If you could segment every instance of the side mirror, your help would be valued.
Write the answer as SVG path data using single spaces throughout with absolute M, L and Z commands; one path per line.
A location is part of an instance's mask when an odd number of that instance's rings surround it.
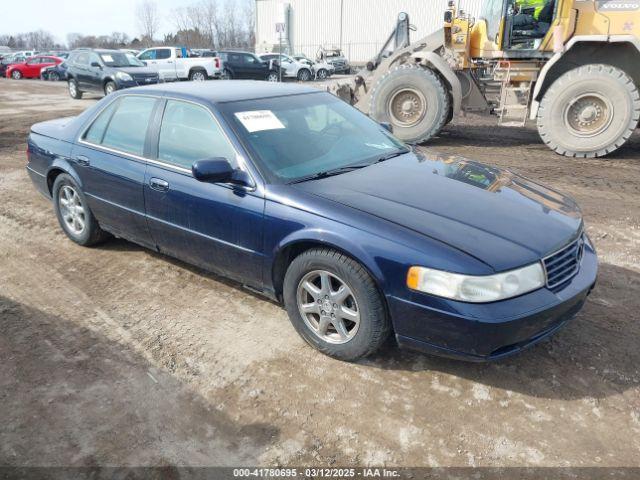
M 380 126 L 389 132 L 393 134 L 393 126 L 391 123 L 387 122 L 379 122 Z
M 233 168 L 227 159 L 220 157 L 205 159 L 196 161 L 192 166 L 192 175 L 199 181 L 209 183 L 230 183 L 248 186 L 250 185 L 250 179 L 246 172 Z
M 101 65 L 97 62 L 91 62 L 90 66 L 92 67 L 101 68 Z

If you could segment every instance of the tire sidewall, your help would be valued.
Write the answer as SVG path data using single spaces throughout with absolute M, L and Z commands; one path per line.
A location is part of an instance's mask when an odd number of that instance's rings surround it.
M 372 95 L 370 108 L 371 116 L 379 122 L 390 122 L 394 128 L 394 135 L 401 139 L 410 143 L 417 143 L 428 139 L 437 134 L 445 124 L 449 109 L 448 95 L 441 81 L 433 71 L 411 65 L 401 65 L 388 73 L 379 80 L 374 89 Z M 394 122 L 388 111 L 388 106 L 391 99 L 396 93 L 408 88 L 412 88 L 421 92 L 425 99 L 426 105 L 426 111 L 424 117 L 416 124 L 412 126 L 404 126 Z
M 317 73 L 317 77 L 322 80 L 328 78 L 328 71 L 325 69 L 320 69 Z
M 11 72 L 11 75 L 12 79 L 16 80 L 20 80 L 22 78 L 22 74 L 19 70 L 15 70 Z
M 307 343 L 322 352 L 335 358 L 346 360 L 354 360 L 371 352 L 371 344 L 372 338 L 375 334 L 373 321 L 380 315 L 380 309 L 376 307 L 372 294 L 379 295 L 376 288 L 373 293 L 370 287 L 359 277 L 350 264 L 336 260 L 336 256 L 302 254 L 293 261 L 286 273 L 283 288 L 283 292 L 285 307 L 294 327 Z M 325 270 L 341 278 L 349 287 L 355 296 L 360 315 L 360 324 L 357 332 L 353 338 L 344 344 L 332 344 L 321 339 L 308 327 L 298 308 L 297 299 L 297 291 L 300 280 L 309 272 L 314 270 Z M 377 321 L 387 321 L 384 318 Z
M 114 81 L 109 81 L 105 84 L 104 91 L 105 96 L 109 95 L 117 90 L 117 86 Z M 109 87 L 111 84 L 112 88 L 111 92 L 109 92 Z
M 537 117 L 538 130 L 543 141 L 558 153 L 574 156 L 601 156 L 613 151 L 623 144 L 637 125 L 640 106 L 637 90 L 627 75 L 614 67 L 603 65 L 589 65 L 569 71 L 556 80 L 545 94 L 541 102 Z M 607 99 L 613 107 L 611 123 L 604 131 L 592 137 L 576 136 L 565 123 L 566 109 L 572 99 L 580 95 L 589 93 L 595 93 Z
M 52 190 L 52 198 L 57 219 L 63 231 L 71 240 L 80 245 L 87 245 L 91 243 L 93 237 L 94 231 L 97 227 L 97 223 L 90 210 L 85 196 L 75 180 L 68 174 L 59 174 L 55 181 Z M 79 196 L 85 209 L 85 228 L 81 235 L 77 235 L 69 231 L 62 217 L 59 203 L 60 191 L 65 186 L 71 186 Z
M 79 90 L 78 84 L 76 80 L 72 78 L 73 79 L 69 79 L 68 84 L 68 89 L 69 93 L 72 98 L 77 99 L 81 98 L 81 93 Z M 75 94 L 76 95 L 72 94 L 70 86 L 73 83 L 75 87 Z

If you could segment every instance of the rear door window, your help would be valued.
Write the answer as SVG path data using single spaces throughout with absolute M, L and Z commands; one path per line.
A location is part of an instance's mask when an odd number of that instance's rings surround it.
M 172 56 L 171 55 L 170 49 L 158 49 L 156 52 L 156 59 L 160 60 L 163 59 L 168 59 Z
M 101 140 L 98 144 L 123 152 L 139 156 L 143 156 L 146 135 L 152 112 L 156 102 L 156 98 L 131 95 L 121 97 L 110 119 L 106 119 L 106 126 Z M 86 135 L 92 138 L 98 138 L 100 133 L 100 125 L 103 120 L 102 115 L 109 115 L 106 110 L 95 122 L 96 130 L 92 133 L 93 125 Z
M 195 161 L 217 157 L 224 157 L 235 166 L 236 160 L 235 150 L 209 111 L 201 106 L 181 101 L 168 100 L 166 106 L 159 135 L 158 160 L 183 168 L 190 169 Z

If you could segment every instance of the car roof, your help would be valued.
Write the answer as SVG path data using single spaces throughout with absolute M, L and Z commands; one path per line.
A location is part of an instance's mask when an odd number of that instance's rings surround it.
M 145 93 L 157 95 L 166 94 L 170 96 L 177 96 L 189 100 L 199 101 L 203 100 L 212 103 L 223 103 L 247 100 L 314 93 L 321 93 L 319 89 L 294 84 L 247 80 L 216 80 L 201 82 L 180 82 L 160 84 L 125 90 L 131 93 Z

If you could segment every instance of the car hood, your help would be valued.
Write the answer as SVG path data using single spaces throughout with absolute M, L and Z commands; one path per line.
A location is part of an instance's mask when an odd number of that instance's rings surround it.
M 464 252 L 487 264 L 497 271 L 504 271 L 537 261 L 575 238 L 583 226 L 579 208 L 571 198 L 509 171 L 455 156 L 444 156 L 429 152 L 425 154 L 409 153 L 381 163 L 340 175 L 296 184 L 295 187 L 312 194 L 370 214 L 402 227 L 435 239 Z

